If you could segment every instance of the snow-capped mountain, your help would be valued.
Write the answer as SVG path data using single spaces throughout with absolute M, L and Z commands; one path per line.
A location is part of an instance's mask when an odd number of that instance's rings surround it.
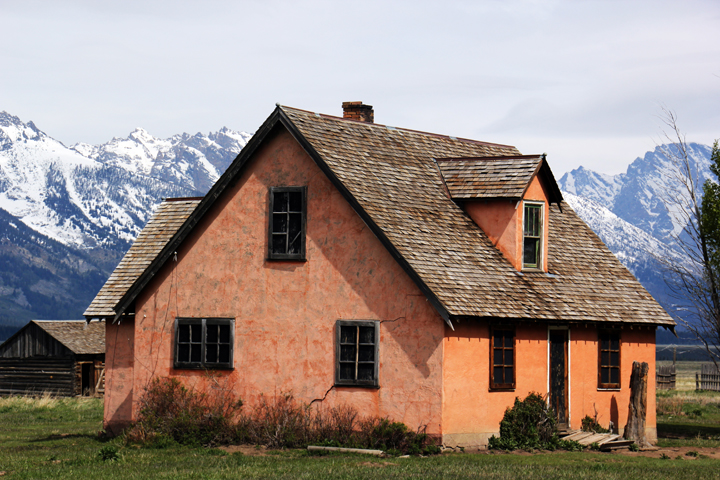
M 684 257 L 677 248 L 676 239 L 686 225 L 681 217 L 665 205 L 677 205 L 677 200 L 687 197 L 687 192 L 679 184 L 675 145 L 661 145 L 632 162 L 625 173 L 613 176 L 603 175 L 581 167 L 565 174 L 558 182 L 565 198 L 578 215 L 592 228 L 609 248 L 659 302 L 667 309 L 671 309 L 672 302 L 663 277 L 664 269 L 658 258 L 664 258 L 679 262 L 685 261 Z M 714 177 L 709 169 L 711 150 L 709 146 L 692 143 L 687 145 L 690 167 L 700 194 L 705 180 Z
M 103 145 L 78 144 L 69 148 L 40 130 L 31 122 L 25 123 L 7 112 L 0 112 L 0 325 L 27 321 L 31 318 L 78 318 L 163 198 L 203 195 L 238 154 L 251 135 L 224 128 L 211 134 L 180 134 L 167 139 L 157 139 L 143 129 L 136 129 L 126 138 L 115 138 Z
M 603 175 L 581 167 L 565 174 L 558 182 L 561 190 L 581 197 L 590 199 L 606 207 L 616 215 L 664 242 L 670 244 L 674 243 L 674 238 L 685 226 L 679 217 L 668 212 L 666 200 L 672 200 L 683 197 L 686 193 L 678 182 L 678 167 L 673 159 L 676 147 L 672 145 L 661 145 L 631 163 L 626 172 L 613 176 Z M 692 173 L 698 180 L 697 184 L 701 192 L 704 181 L 712 176 L 709 167 L 710 163 L 711 147 L 690 142 L 687 147 Z
M 147 221 L 161 198 L 203 195 L 237 155 L 251 135 L 224 128 L 208 135 L 177 135 L 167 139 L 159 139 L 138 128 L 125 139 L 114 139 L 102 145 L 79 144 L 69 148 L 40 131 L 32 122 L 26 124 L 16 117 L 2 111 L 0 115 L 0 206 L 31 228 L 66 245 L 78 248 L 100 247 L 126 249 Z

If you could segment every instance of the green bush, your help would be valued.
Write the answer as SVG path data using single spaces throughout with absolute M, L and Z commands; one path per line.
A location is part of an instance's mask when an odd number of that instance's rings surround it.
M 598 423 L 596 418 L 591 417 L 587 414 L 582 420 L 582 424 L 581 429 L 586 432 L 605 433 L 609 433 L 609 430 L 604 428 Z
M 528 449 L 536 449 L 555 450 L 560 449 L 573 451 L 582 450 L 582 446 L 574 441 L 561 440 L 557 435 L 555 418 L 544 397 L 532 391 L 522 402 L 517 396 L 512 407 L 508 407 L 500 424 L 500 438 L 493 436 L 489 439 L 489 448 L 505 450 Z
M 120 459 L 120 455 L 119 450 L 116 446 L 112 445 L 106 445 L 101 448 L 98 453 L 98 457 L 103 461 L 115 461 Z

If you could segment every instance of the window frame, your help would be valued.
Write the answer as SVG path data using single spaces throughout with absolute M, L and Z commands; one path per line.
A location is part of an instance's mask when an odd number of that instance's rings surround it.
M 489 380 L 490 390 L 513 390 L 516 388 L 517 366 L 517 352 L 516 348 L 517 336 L 516 327 L 512 325 L 499 325 L 490 327 L 490 339 Z M 506 336 L 503 336 L 503 345 L 498 348 L 503 351 L 508 350 L 512 350 L 512 364 L 503 363 L 495 365 L 495 351 L 497 347 L 495 345 L 495 334 L 497 331 L 512 332 L 512 347 L 505 347 L 504 345 Z M 496 365 L 504 368 L 511 367 L 513 374 L 512 383 L 501 383 L 495 382 L 495 377 L 494 373 Z M 503 353 L 503 362 L 505 362 L 505 356 Z
M 336 322 L 335 359 L 335 387 L 345 387 L 349 386 L 354 387 L 379 388 L 379 321 L 363 321 L 339 320 Z M 356 359 L 354 363 L 356 367 L 356 377 L 359 360 L 359 348 L 360 344 L 359 331 L 359 327 L 372 327 L 374 330 L 374 355 L 373 380 L 345 379 L 340 379 L 341 369 L 341 363 L 349 363 L 347 362 L 341 362 L 341 331 L 342 327 L 358 327 L 358 333 L 356 340 Z
M 267 251 L 268 253 L 267 258 L 270 260 L 297 260 L 304 261 L 306 258 L 306 227 L 307 205 L 307 186 L 288 186 L 278 187 L 269 187 L 268 235 L 267 239 L 268 243 Z M 278 234 L 273 232 L 273 226 L 274 214 L 279 213 L 291 213 L 289 212 L 274 212 L 275 202 L 275 197 L 277 193 L 295 193 L 300 192 L 302 196 L 302 207 L 301 212 L 293 212 L 296 213 L 301 213 L 300 248 L 300 252 L 296 253 L 287 253 L 287 240 L 286 243 L 286 252 L 273 252 L 273 236 Z M 288 232 L 284 235 L 289 235 L 289 221 L 288 224 Z
M 234 369 L 234 350 L 235 342 L 234 336 L 235 330 L 234 325 L 236 320 L 232 318 L 224 318 L 208 317 L 204 318 L 188 317 L 179 317 L 175 319 L 175 333 L 173 341 L 173 367 L 176 369 L 197 369 L 230 370 Z M 207 325 L 230 325 L 229 362 L 209 362 L 205 360 L 206 356 L 207 342 Z M 180 327 L 184 325 L 201 325 L 201 341 L 191 343 L 200 343 L 201 347 L 201 361 L 197 362 L 179 360 L 180 338 Z
M 598 330 L 598 389 L 609 390 L 621 390 L 622 345 L 622 338 L 620 330 Z M 603 368 L 607 368 L 611 369 L 607 376 L 609 381 L 612 377 L 611 373 L 612 369 L 617 369 L 618 374 L 617 375 L 618 383 L 606 382 L 602 382 L 602 372 Z M 610 341 L 611 342 L 608 349 L 603 349 L 602 343 L 604 334 L 611 336 Z M 610 360 L 608 364 L 604 366 L 602 359 L 602 355 L 605 351 L 610 352 L 609 358 Z M 617 350 L 612 349 L 612 336 L 617 336 L 618 346 Z M 617 351 L 617 365 L 612 365 L 612 352 L 614 352 Z
M 521 251 L 522 269 L 533 270 L 543 270 L 544 266 L 544 247 L 543 243 L 544 239 L 544 221 L 545 203 L 538 201 L 523 201 L 523 211 L 521 228 L 522 236 L 522 247 Z M 525 225 L 528 208 L 536 209 L 539 210 L 538 220 L 539 226 L 538 224 L 539 236 L 527 235 Z M 537 243 L 537 258 L 535 264 L 525 262 L 525 244 L 526 238 L 533 238 Z

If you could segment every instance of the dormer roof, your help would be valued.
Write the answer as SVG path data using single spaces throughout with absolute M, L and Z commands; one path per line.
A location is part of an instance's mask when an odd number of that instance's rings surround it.
M 503 199 L 518 200 L 522 199 L 534 177 L 539 175 L 548 190 L 550 203 L 560 204 L 562 200 L 562 195 L 544 155 L 521 155 L 481 157 L 440 158 L 435 159 L 452 200 Z

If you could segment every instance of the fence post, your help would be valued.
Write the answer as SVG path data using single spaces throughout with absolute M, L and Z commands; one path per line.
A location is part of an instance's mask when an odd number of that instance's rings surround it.
M 699 374 L 696 371 L 695 375 L 696 379 L 696 390 L 700 390 Z

